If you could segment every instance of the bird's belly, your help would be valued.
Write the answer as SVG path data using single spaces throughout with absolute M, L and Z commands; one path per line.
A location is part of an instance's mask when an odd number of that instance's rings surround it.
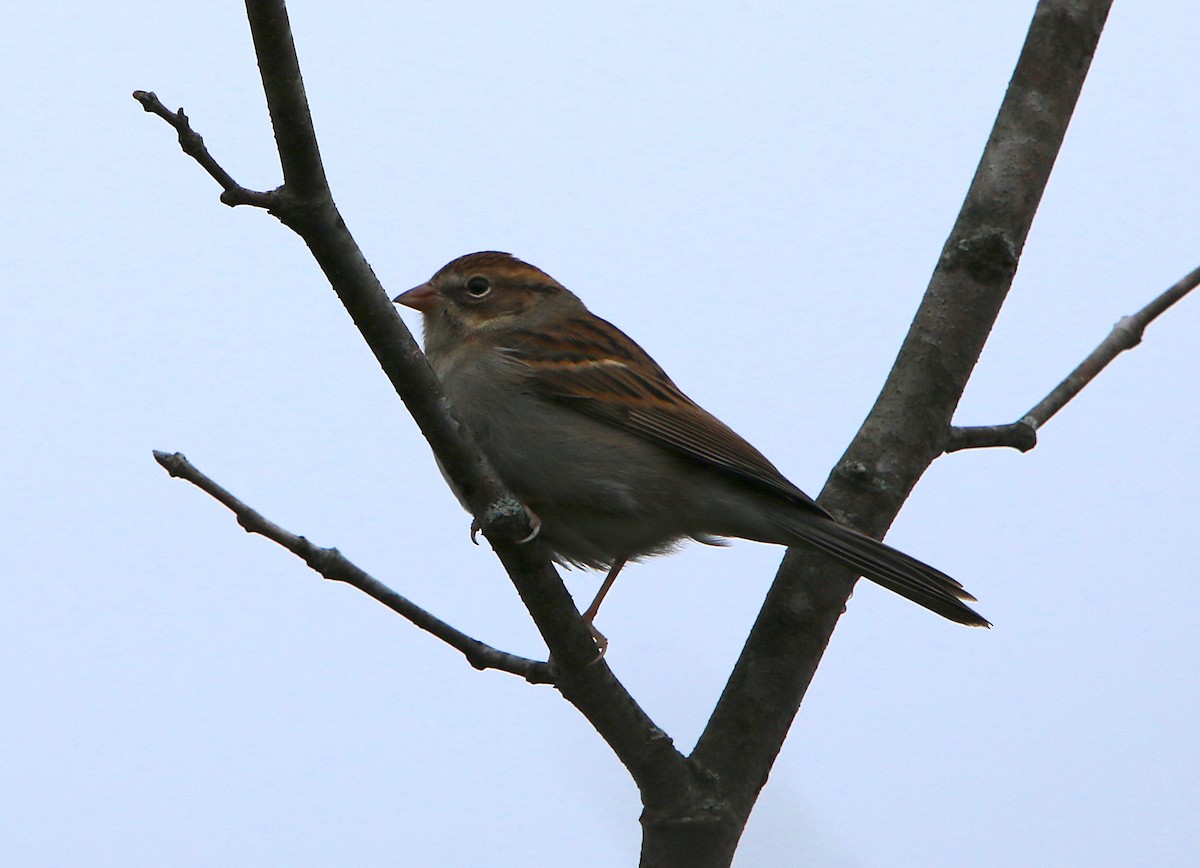
M 593 418 L 580 411 L 516 389 L 483 389 L 474 378 L 449 376 L 445 382 L 459 419 L 469 428 L 502 480 L 541 520 L 540 538 L 560 562 L 600 568 L 620 559 L 633 559 L 666 553 L 682 541 L 731 535 L 764 538 L 739 526 L 729 526 L 730 517 L 744 514 L 743 495 L 719 474 L 700 467 L 659 444 Z
M 491 408 L 485 413 L 462 412 L 462 417 L 506 485 L 542 520 L 540 539 L 565 563 L 602 568 L 621 558 L 630 559 L 669 551 L 680 538 L 688 536 L 683 516 L 687 504 L 675 468 L 677 459 L 659 446 L 578 413 L 537 399 L 509 400 L 503 408 Z

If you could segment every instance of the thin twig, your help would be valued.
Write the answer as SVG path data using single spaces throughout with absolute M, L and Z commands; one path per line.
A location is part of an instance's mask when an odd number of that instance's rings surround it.
M 292 533 L 263 516 L 199 470 L 182 453 L 170 453 L 154 450 L 154 458 L 171 476 L 187 480 L 233 511 L 239 525 L 248 532 L 261 535 L 277 543 L 305 561 L 307 565 L 328 580 L 344 582 L 364 592 L 424 630 L 463 653 L 469 663 L 478 670 L 495 669 L 520 676 L 535 684 L 553 684 L 551 668 L 545 663 L 504 652 L 473 638 L 451 626 L 380 582 L 347 559 L 338 549 L 316 546 L 306 538 Z
M 1021 452 L 1026 452 L 1034 448 L 1037 444 L 1036 428 L 1026 423 L 1024 419 L 1011 423 L 992 426 L 953 426 L 948 429 L 945 449 L 946 453 L 969 449 L 1003 446 L 1013 448 Z
M 207 150 L 202 137 L 190 125 L 189 120 L 182 107 L 175 112 L 169 111 L 153 92 L 137 90 L 131 96 L 141 104 L 146 112 L 154 114 L 165 120 L 177 131 L 179 144 L 184 152 L 191 157 L 220 184 L 223 190 L 219 200 L 228 206 L 247 205 L 270 210 L 275 206 L 277 197 L 275 192 L 261 192 L 246 188 L 236 182 L 216 161 Z
M 1200 266 L 1178 281 L 1135 314 L 1124 317 L 1116 323 L 1110 333 L 1085 359 L 1079 366 L 1041 401 L 1018 421 L 1006 425 L 990 426 L 951 427 L 946 447 L 946 453 L 967 449 L 1006 446 L 1025 452 L 1035 447 L 1037 441 L 1036 432 L 1051 418 L 1098 376 L 1101 371 L 1121 353 L 1137 346 L 1142 341 L 1146 327 L 1159 316 L 1200 284 Z

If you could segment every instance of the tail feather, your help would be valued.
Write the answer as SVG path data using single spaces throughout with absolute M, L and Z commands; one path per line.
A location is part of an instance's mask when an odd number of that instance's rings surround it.
M 970 626 L 991 627 L 990 623 L 962 601 L 976 600 L 957 580 L 883 543 L 827 518 L 806 515 L 802 521 L 781 519 L 774 522 L 780 529 L 830 555 L 859 571 L 862 576 L 950 620 Z

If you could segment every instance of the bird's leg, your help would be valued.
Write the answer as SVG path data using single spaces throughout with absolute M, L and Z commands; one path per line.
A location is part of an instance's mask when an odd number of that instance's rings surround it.
M 623 557 L 614 561 L 596 596 L 588 608 L 583 614 L 583 620 L 590 625 L 598 613 L 601 603 L 609 591 L 619 573 L 627 561 Z
M 608 646 L 608 639 L 594 626 L 593 622 L 599 610 L 600 606 L 626 561 L 623 557 L 614 561 L 596 596 L 582 616 L 583 620 L 590 630 L 600 652 L 600 657 L 604 656 Z

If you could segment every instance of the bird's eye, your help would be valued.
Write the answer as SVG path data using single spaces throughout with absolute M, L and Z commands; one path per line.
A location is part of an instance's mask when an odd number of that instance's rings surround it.
M 481 275 L 475 275 L 468 279 L 466 286 L 466 290 L 471 297 L 478 299 L 485 297 L 491 290 L 491 285 L 489 279 Z

